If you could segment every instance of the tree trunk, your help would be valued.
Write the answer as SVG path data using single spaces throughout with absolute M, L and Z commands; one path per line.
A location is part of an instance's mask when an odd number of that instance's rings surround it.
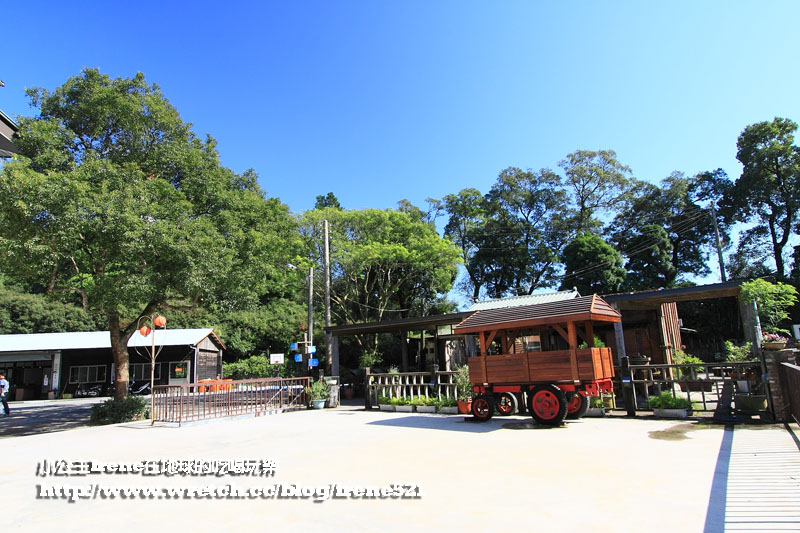
M 119 316 L 115 313 L 108 315 L 108 322 L 111 340 L 111 347 L 115 369 L 114 384 L 115 382 L 114 399 L 123 399 L 128 395 L 129 383 L 129 356 L 127 347 L 128 341 L 132 334 L 121 330 L 119 322 Z

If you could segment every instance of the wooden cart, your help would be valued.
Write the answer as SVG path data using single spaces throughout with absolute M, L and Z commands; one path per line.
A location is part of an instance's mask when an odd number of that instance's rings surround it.
M 476 312 L 453 329 L 455 334 L 474 334 L 477 338 L 477 355 L 467 359 L 473 392 L 472 414 L 481 421 L 490 420 L 496 408 L 500 414 L 510 414 L 524 398 L 529 412 L 538 423 L 560 425 L 565 418 L 581 418 L 589 407 L 588 397 L 603 393 L 613 393 L 613 365 L 611 348 L 594 347 L 594 324 L 620 322 L 622 315 L 599 297 L 595 295 L 566 300 L 523 306 L 483 310 Z

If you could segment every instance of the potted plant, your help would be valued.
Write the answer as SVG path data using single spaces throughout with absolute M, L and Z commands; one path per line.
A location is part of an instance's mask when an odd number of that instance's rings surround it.
M 312 382 L 310 386 L 305 387 L 305 392 L 308 396 L 311 408 L 318 409 L 324 408 L 326 402 L 329 397 L 329 392 L 328 385 L 322 380 L 319 380 Z
M 766 333 L 762 335 L 762 348 L 769 350 L 780 350 L 785 348 L 789 340 L 788 338 L 784 337 L 777 333 Z
M 697 377 L 697 373 L 701 373 L 705 371 L 705 366 L 696 366 L 703 365 L 704 361 L 695 356 L 689 355 L 680 350 L 675 350 L 673 359 L 677 365 L 687 365 L 678 367 L 680 377 L 679 385 L 682 392 L 691 391 L 701 391 L 710 392 L 712 389 L 712 383 L 707 380 L 701 380 Z
M 393 398 L 392 401 L 395 407 L 395 411 L 400 412 L 414 412 L 414 405 L 412 405 L 410 400 L 406 398 Z
M 436 398 L 428 397 L 420 397 L 411 402 L 414 403 L 417 413 L 436 413 L 438 401 Z
M 457 401 L 453 398 L 443 398 L 438 401 L 438 412 L 441 414 L 457 414 L 458 410 Z
M 380 396 L 378 400 L 379 408 L 382 411 L 386 411 L 395 412 L 395 405 L 393 405 L 391 399 L 387 396 Z
M 603 398 L 598 396 L 590 397 L 590 406 L 585 415 L 585 416 L 590 417 L 605 417 L 605 406 Z
M 666 418 L 686 418 L 692 407 L 691 402 L 686 398 L 673 396 L 670 391 L 663 391 L 660 395 L 650 397 L 649 402 L 649 406 L 653 409 L 655 416 Z
M 468 365 L 462 365 L 456 368 L 456 372 L 454 376 L 457 392 L 458 412 L 461 414 L 468 414 L 471 412 L 472 392 L 472 386 L 470 380 Z

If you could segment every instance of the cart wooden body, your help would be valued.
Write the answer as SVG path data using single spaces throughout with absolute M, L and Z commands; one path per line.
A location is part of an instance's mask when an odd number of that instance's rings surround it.
M 477 337 L 478 355 L 467 359 L 473 392 L 477 395 L 473 401 L 473 414 L 480 419 L 490 419 L 497 399 L 511 394 L 516 396 L 515 403 L 525 396 L 531 413 L 538 422 L 560 424 L 565 416 L 585 412 L 589 397 L 604 392 L 612 392 L 613 364 L 611 348 L 594 346 L 594 324 L 619 322 L 622 316 L 600 297 L 594 295 L 566 300 L 532 305 L 478 311 L 453 328 L 456 334 L 473 334 Z M 526 349 L 528 345 L 520 340 L 533 332 L 540 333 L 553 330 L 568 348 L 544 351 Z M 537 401 L 543 408 L 537 413 Z M 498 411 L 504 412 L 498 403 Z

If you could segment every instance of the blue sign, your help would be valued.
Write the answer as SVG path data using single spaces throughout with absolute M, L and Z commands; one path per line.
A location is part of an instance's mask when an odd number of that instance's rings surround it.
M 290 346 L 290 350 L 293 351 L 297 351 L 298 347 L 298 343 L 291 343 Z
M 308 353 L 312 354 L 315 353 L 316 353 L 317 349 L 315 345 L 314 347 L 313 345 L 309 347 L 309 349 Z
M 302 362 L 303 358 L 302 354 L 295 354 L 294 359 L 295 362 Z
M 309 367 L 317 367 L 319 364 L 319 360 L 314 358 L 310 359 L 309 360 Z

